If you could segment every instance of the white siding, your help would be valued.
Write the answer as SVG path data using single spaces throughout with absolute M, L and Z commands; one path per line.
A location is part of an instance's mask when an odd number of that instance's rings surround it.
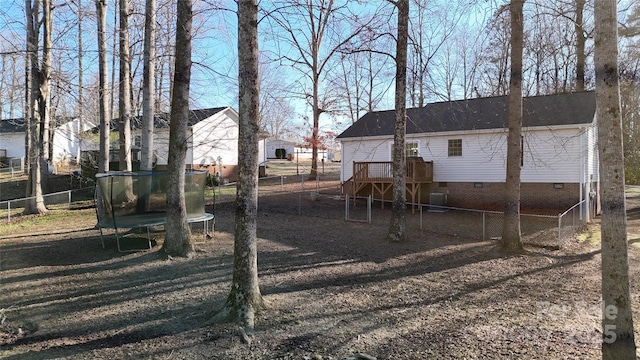
M 390 161 L 390 145 L 392 141 L 391 139 L 356 140 L 345 139 L 341 142 L 342 150 L 342 154 L 341 165 L 342 169 L 341 174 L 341 181 L 344 182 L 353 176 L 353 162 L 367 162 Z
M 21 157 L 25 156 L 25 132 L 20 132 L 18 133 L 6 133 L 0 134 L 0 149 L 5 149 L 7 152 L 6 156 L 10 158 L 15 157 Z
M 599 181 L 599 157 L 597 141 L 597 125 L 595 124 L 589 127 L 585 131 L 585 136 L 586 142 L 585 146 L 586 158 L 586 162 L 585 181 L 588 182 L 594 181 L 595 182 Z
M 507 153 L 506 138 L 507 134 L 506 130 L 490 132 L 434 134 L 420 137 L 408 137 L 407 141 L 419 141 L 420 156 L 426 161 L 434 161 L 434 182 L 504 182 L 506 177 L 506 163 Z M 549 183 L 555 182 L 580 183 L 581 167 L 585 160 L 581 160 L 585 150 L 581 146 L 580 129 L 556 129 L 538 128 L 523 130 L 524 144 L 524 162 L 521 174 L 521 181 Z M 352 175 L 354 162 L 390 161 L 390 148 L 392 141 L 391 137 L 371 139 L 343 139 L 342 177 L 340 181 L 347 181 Z M 462 139 L 462 156 L 448 157 L 448 142 L 452 139 Z M 597 163 L 590 162 L 593 166 L 597 167 Z
M 524 165 L 521 176 L 522 182 L 565 183 L 579 183 L 581 180 L 581 167 L 583 163 L 582 157 L 583 153 L 581 146 L 582 137 L 579 129 L 573 129 L 551 130 L 541 130 L 527 131 L 525 137 L 524 149 L 525 149 Z
M 75 159 L 79 154 L 79 146 L 80 142 L 78 138 L 80 123 L 78 118 L 60 125 L 55 129 L 53 139 L 53 152 L 52 157 L 54 161 L 58 161 L 66 159 Z M 86 131 L 92 128 L 94 125 L 83 121 L 83 127 L 82 131 Z
M 506 133 L 478 133 L 469 135 L 465 134 L 426 137 L 423 141 L 425 145 L 420 148 L 422 158 L 426 161 L 433 161 L 434 182 L 501 182 L 505 180 Z M 462 156 L 448 156 L 448 146 L 449 140 L 462 139 Z
M 169 130 L 161 130 L 155 129 L 153 135 L 154 141 L 153 145 L 155 150 L 156 160 L 156 165 L 168 165 L 169 138 Z
M 266 142 L 266 154 L 267 158 L 276 158 L 276 149 L 285 149 L 286 155 L 290 154 L 295 155 L 295 143 L 283 140 L 268 139 Z
M 238 139 L 239 131 L 237 120 L 234 113 L 227 109 L 199 122 L 193 126 L 193 164 L 202 165 L 215 164 L 220 162 L 224 165 L 238 165 Z

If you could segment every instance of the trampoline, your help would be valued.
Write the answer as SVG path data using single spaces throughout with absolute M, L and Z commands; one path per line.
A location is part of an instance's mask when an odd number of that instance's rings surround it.
M 124 233 L 123 229 L 145 228 L 148 242 L 148 249 L 152 248 L 150 228 L 156 226 L 164 226 L 166 221 L 167 172 L 147 171 L 132 172 L 118 171 L 96 174 L 96 212 L 103 250 L 105 248 L 104 235 L 103 229 L 114 229 L 117 246 L 119 252 L 146 250 L 146 248 L 138 248 L 131 250 L 124 250 L 121 246 L 121 239 L 132 233 Z M 210 224 L 212 233 L 215 225 L 215 215 L 205 211 L 204 191 L 206 183 L 207 171 L 186 171 L 185 176 L 185 198 L 188 223 L 203 223 L 204 235 L 204 242 L 207 238 Z

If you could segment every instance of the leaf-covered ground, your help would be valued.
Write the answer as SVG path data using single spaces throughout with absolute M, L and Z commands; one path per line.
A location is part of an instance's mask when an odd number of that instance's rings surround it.
M 288 189 L 260 198 L 258 235 L 260 287 L 269 308 L 260 314 L 249 343 L 243 342 L 237 327 L 230 324 L 204 326 L 211 313 L 228 295 L 232 271 L 233 225 L 232 203 L 215 204 L 216 230 L 212 239 L 201 245 L 191 259 L 167 259 L 159 253 L 163 232 L 154 232 L 155 246 L 151 251 L 118 254 L 113 237 L 106 238 L 107 250 L 102 249 L 92 209 L 77 210 L 72 220 L 44 226 L 19 227 L 0 237 L 0 356 L 5 359 L 355 359 L 366 355 L 380 359 L 591 359 L 600 358 L 600 259 L 597 222 L 584 235 L 569 242 L 561 249 L 527 245 L 527 255 L 507 256 L 496 251 L 494 242 L 429 233 L 411 225 L 406 243 L 392 244 L 385 241 L 389 211 L 375 207 L 372 224 L 344 221 L 344 203 L 329 195 L 313 202 L 301 191 Z M 640 311 L 639 294 L 640 193 L 630 192 L 629 204 L 630 261 L 634 310 Z M 453 221 L 446 226 L 465 227 Z M 415 214 L 408 218 L 415 225 Z

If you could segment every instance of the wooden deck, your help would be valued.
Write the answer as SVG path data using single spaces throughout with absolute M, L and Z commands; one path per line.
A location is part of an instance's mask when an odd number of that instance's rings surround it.
M 364 190 L 370 188 L 372 199 L 384 200 L 390 197 L 386 194 L 393 190 L 393 162 L 354 162 L 353 167 L 353 177 L 349 180 L 351 189 L 345 188 L 345 191 L 351 195 L 364 195 Z M 432 183 L 433 179 L 433 162 L 415 161 L 407 161 L 405 174 L 406 176 L 406 190 L 411 202 L 416 203 L 420 202 L 422 184 Z

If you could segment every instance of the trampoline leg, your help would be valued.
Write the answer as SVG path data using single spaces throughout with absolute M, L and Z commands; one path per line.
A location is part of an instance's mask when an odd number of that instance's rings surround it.
M 150 235 L 150 231 L 148 226 L 146 227 L 147 231 L 148 239 L 148 243 L 149 249 L 152 249 L 152 245 Z
M 99 227 L 100 234 L 102 247 L 104 251 L 106 249 L 104 241 L 103 232 L 102 227 Z
M 117 245 L 117 248 L 119 252 L 124 252 L 121 249 L 119 241 L 119 236 L 118 231 L 116 226 L 115 231 L 115 233 Z

